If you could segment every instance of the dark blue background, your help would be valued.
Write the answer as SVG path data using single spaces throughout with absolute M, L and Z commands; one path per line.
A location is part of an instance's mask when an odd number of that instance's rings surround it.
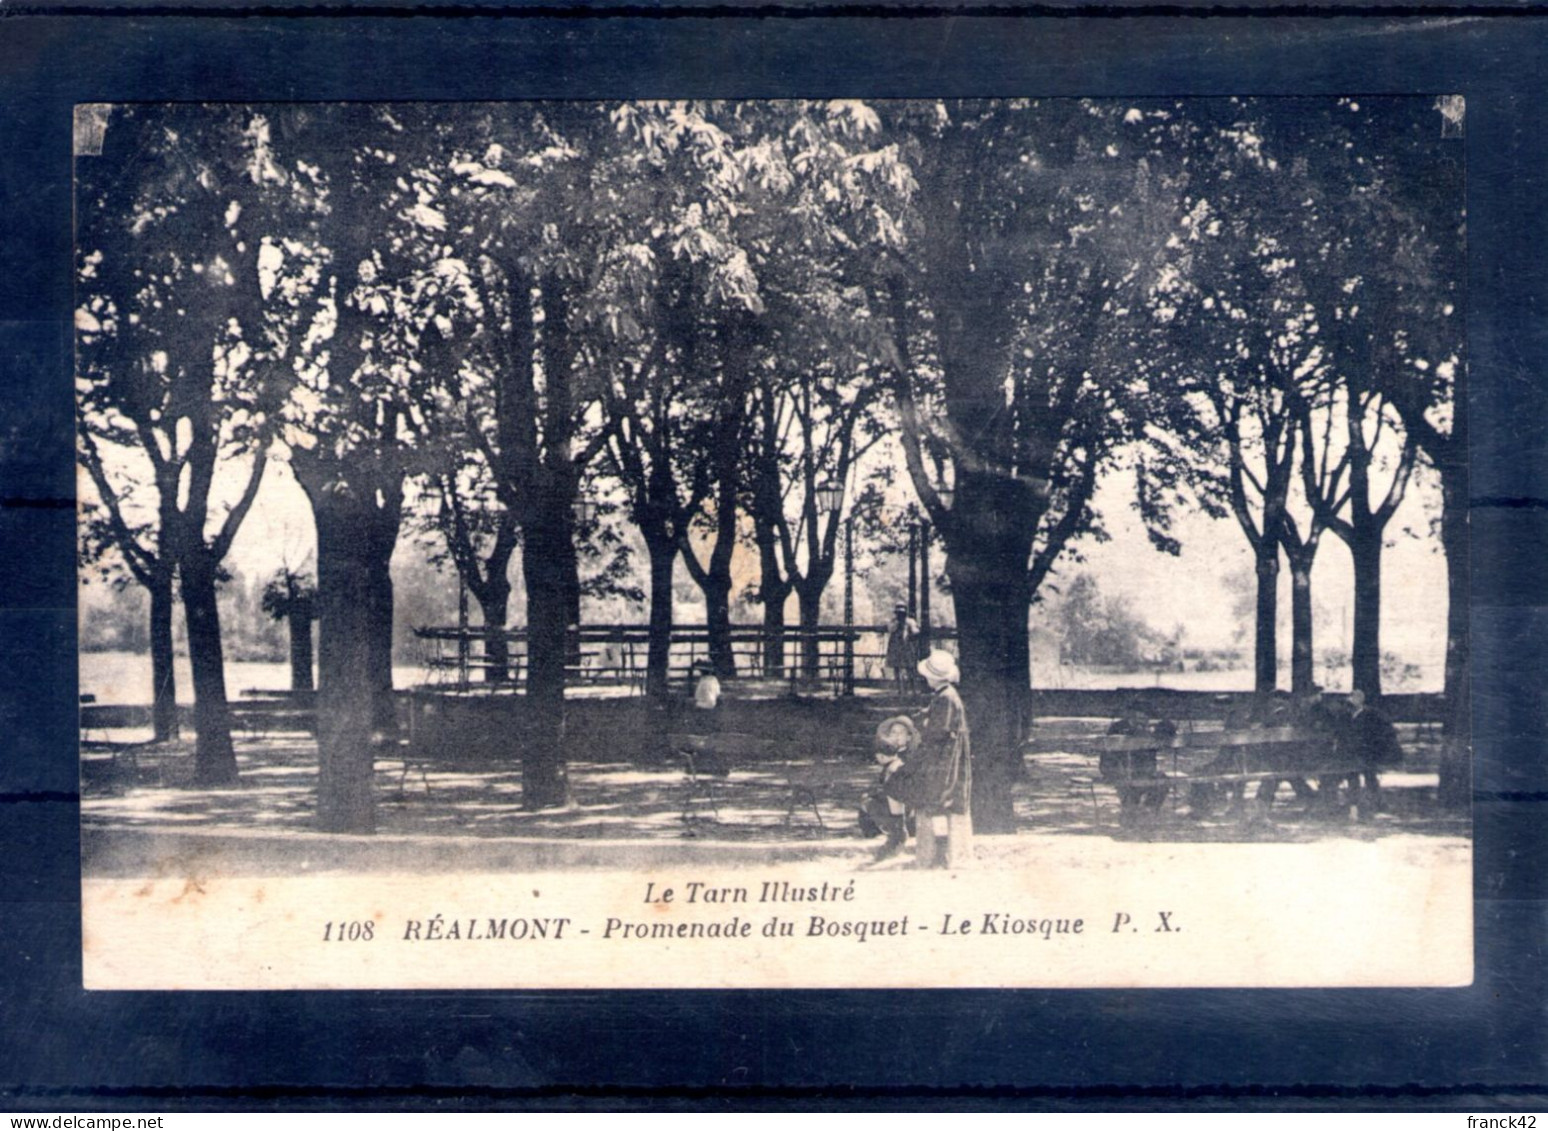
M 1548 624 L 1541 598 L 1548 547 L 1548 284 L 1543 20 L 1517 14 L 1470 20 L 1312 15 L 998 18 L 986 16 L 727 17 L 277 18 L 105 14 L 6 17 L 0 8 L 0 778 L 0 1105 L 13 1109 L 214 1106 L 658 1106 L 673 1088 L 677 1105 L 722 1106 L 952 1106 L 1486 1106 L 1532 1106 L 1544 1081 L 1544 725 Z M 71 338 L 71 107 L 75 101 L 417 99 L 640 96 L 1366 94 L 1463 92 L 1467 98 L 1477 743 L 1477 984 L 1462 990 L 429 994 L 370 993 L 86 994 L 80 988 L 75 699 Z M 1286 920 L 1287 937 L 1319 925 Z

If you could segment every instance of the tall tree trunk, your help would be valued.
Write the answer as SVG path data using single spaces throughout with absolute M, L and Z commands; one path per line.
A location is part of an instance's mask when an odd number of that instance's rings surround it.
M 152 718 L 154 739 L 159 742 L 176 739 L 179 735 L 174 662 L 173 614 L 175 604 L 171 574 L 169 570 L 164 577 L 157 577 L 149 589 L 151 598 L 149 632 L 153 690 Z
M 650 574 L 650 595 L 646 685 L 647 695 L 661 698 L 669 693 L 671 638 L 674 623 L 673 602 L 673 578 L 678 548 L 674 540 L 667 533 L 646 531 L 644 535 L 649 558 Z
M 493 684 L 508 683 L 510 676 L 510 645 L 507 628 L 511 587 L 507 579 L 491 577 L 490 582 L 475 594 L 479 602 L 484 630 L 483 639 L 485 667 L 483 677 L 485 682 Z
M 958 492 L 947 521 L 942 522 L 958 633 L 963 697 L 972 737 L 972 811 L 975 830 L 989 834 L 1014 832 L 1013 786 L 1022 778 L 1021 745 L 1031 718 L 1028 561 L 1037 514 L 1028 512 L 1019 485 L 1006 477 L 959 472 Z
M 785 607 L 789 587 L 779 586 L 772 588 L 760 583 L 763 609 L 763 638 L 762 642 L 763 672 L 765 677 L 780 679 L 785 677 L 785 664 L 786 618 Z
M 1013 787 L 1023 774 L 1020 762 L 1021 741 L 1029 718 L 1030 653 L 1026 623 L 1027 598 L 1023 587 L 996 582 L 994 565 L 1008 571 L 1010 562 L 976 561 L 970 570 L 963 555 L 952 553 L 950 560 L 963 680 L 961 688 L 972 738 L 972 813 L 976 830 L 985 833 L 1014 832 Z
M 571 575 L 565 560 L 573 561 L 568 500 L 546 501 L 537 508 L 527 526 L 523 566 L 527 606 L 528 648 L 527 701 L 529 722 L 522 753 L 523 807 L 530 810 L 568 806 L 571 800 L 564 750 L 564 701 Z M 564 553 L 568 542 L 571 554 Z
M 792 586 L 780 569 L 777 535 L 771 513 L 774 507 L 780 505 L 777 491 L 765 469 L 759 498 L 755 502 L 752 513 L 760 564 L 759 599 L 762 606 L 762 671 L 766 677 L 783 678 L 785 673 L 784 653 L 786 620 L 785 605 Z
M 734 651 L 731 642 L 731 622 L 729 604 L 732 581 L 729 570 L 713 566 L 700 584 L 706 603 L 706 622 L 709 658 L 718 676 L 723 679 L 736 678 Z
M 1308 694 L 1315 683 L 1314 634 L 1311 577 L 1312 561 L 1310 557 L 1289 553 L 1292 597 L 1292 642 L 1291 665 L 1292 691 L 1297 695 Z
M 181 569 L 181 584 L 195 699 L 196 744 L 194 774 L 196 784 L 206 786 L 230 785 L 237 781 L 237 767 L 231 738 L 226 693 L 222 644 L 217 602 L 215 569 L 212 564 L 185 562 Z
M 292 691 L 301 692 L 310 692 L 314 690 L 313 673 L 312 612 L 310 608 L 290 610 L 287 617 Z
M 1463 807 L 1470 800 L 1472 783 L 1470 693 L 1469 618 L 1471 587 L 1469 549 L 1468 476 L 1465 456 L 1459 461 L 1449 461 L 1441 467 L 1442 496 L 1441 537 L 1448 570 L 1448 605 L 1445 674 L 1446 717 L 1438 791 L 1439 803 L 1449 808 Z
M 814 582 L 809 576 L 796 586 L 801 631 L 801 669 L 803 677 L 809 680 L 818 680 L 821 674 L 820 643 L 817 636 L 821 618 L 821 601 L 823 586 Z
M 319 640 L 317 732 L 319 755 L 318 823 L 324 831 L 367 834 L 375 831 L 374 744 L 371 737 L 376 717 L 376 697 L 372 681 L 375 614 L 365 596 L 378 575 L 370 528 L 375 519 L 373 505 L 333 492 L 311 493 L 317 534 Z
M 581 622 L 581 587 L 579 573 L 579 558 L 575 547 L 573 535 L 568 534 L 558 546 L 558 566 L 562 572 L 562 577 L 566 638 L 566 664 L 572 667 L 579 667 L 582 658 L 579 634 Z
M 318 824 L 324 831 L 363 834 L 375 832 L 374 760 L 379 737 L 395 728 L 391 681 L 393 593 L 389 565 L 400 522 L 401 483 L 388 480 L 376 488 L 339 489 L 336 468 L 310 466 L 296 461 L 297 477 L 311 501 L 317 535 L 318 588 L 316 609 L 319 622 L 317 727 L 319 757 Z
M 397 530 L 396 519 L 388 527 L 378 514 L 371 527 L 372 536 L 369 579 L 363 595 L 369 611 L 369 680 L 372 699 L 372 722 L 374 736 L 393 734 L 397 726 L 393 689 L 394 593 L 390 570 L 390 561 Z
M 1353 537 L 1348 543 L 1353 562 L 1354 582 L 1354 604 L 1352 662 L 1352 685 L 1373 700 L 1381 696 L 1381 653 L 1380 628 L 1382 533 L 1379 526 L 1373 529 L 1356 524 Z
M 1271 537 L 1266 537 L 1255 551 L 1257 588 L 1254 659 L 1254 691 L 1261 696 L 1274 692 L 1277 682 L 1277 589 L 1279 569 L 1279 544 Z

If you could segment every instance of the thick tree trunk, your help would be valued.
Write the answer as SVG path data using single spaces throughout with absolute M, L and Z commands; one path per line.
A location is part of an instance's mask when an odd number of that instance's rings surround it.
M 503 684 L 510 680 L 510 644 L 506 629 L 511 588 L 508 582 L 502 585 L 497 581 L 492 581 L 478 597 L 484 630 L 483 644 L 485 665 L 483 678 L 486 683 Z
M 720 679 L 734 679 L 737 675 L 731 636 L 731 622 L 729 604 L 732 581 L 729 571 L 713 568 L 700 586 L 705 598 L 709 659 Z
M 1446 718 L 1437 797 L 1442 805 L 1454 809 L 1468 804 L 1472 790 L 1469 619 L 1471 588 L 1469 549 L 1468 479 L 1465 457 L 1459 466 L 1449 463 L 1441 467 L 1442 493 L 1441 539 L 1448 569 L 1448 606 L 1445 675 Z
M 781 572 L 777 535 L 771 514 L 779 504 L 777 491 L 766 478 L 752 514 L 760 563 L 759 598 L 762 608 L 761 669 L 766 677 L 783 678 L 785 673 L 784 653 L 786 621 L 785 604 L 791 589 L 791 583 Z
M 1277 541 L 1265 537 L 1264 547 L 1255 551 L 1257 588 L 1254 658 L 1254 690 L 1259 695 L 1270 695 L 1277 686 L 1277 590 L 1279 567 L 1279 547 Z
M 559 558 L 557 563 L 563 574 L 562 578 L 566 635 L 566 663 L 572 667 L 578 667 L 582 660 L 579 633 L 581 622 L 581 588 L 579 572 L 579 560 L 572 535 L 568 535 L 559 546 Z
M 678 550 L 674 541 L 667 535 L 645 535 L 650 568 L 650 596 L 646 685 L 647 695 L 664 698 L 669 692 L 671 637 L 674 622 L 673 605 L 673 577 Z
M 527 607 L 528 645 L 527 707 L 530 721 L 522 751 L 523 807 L 530 810 L 568 806 L 571 800 L 564 749 L 564 710 L 565 672 L 569 642 L 571 570 L 565 564 L 574 560 L 567 499 L 541 509 L 528 525 L 523 565 Z
M 324 831 L 367 834 L 375 831 L 374 744 L 371 738 L 376 711 L 372 677 L 375 616 L 365 595 L 375 580 L 376 568 L 369 530 L 373 517 L 369 504 L 350 505 L 350 500 L 313 496 L 317 536 L 319 640 L 319 674 L 317 728 L 319 755 L 318 822 Z
M 191 565 L 185 562 L 181 570 L 181 584 L 195 699 L 196 744 L 194 774 L 196 785 L 220 786 L 236 783 L 238 775 L 231 737 L 226 694 L 222 644 L 217 602 L 215 572 L 212 565 Z
M 1031 719 L 1030 676 L 1028 559 L 1038 514 L 1028 510 L 1022 488 L 1008 477 L 961 474 L 949 522 L 942 524 L 958 632 L 962 692 L 972 739 L 972 811 L 975 830 L 988 834 L 1014 832 L 1013 786 L 1023 777 L 1021 746 Z
M 965 557 L 955 552 L 949 557 L 963 677 L 961 688 L 972 738 L 972 808 L 975 830 L 986 834 L 1014 832 L 1013 787 L 1022 775 L 1020 744 L 1029 718 L 1030 657 L 1026 620 L 1027 600 L 1023 586 L 995 582 L 990 562 L 977 563 L 971 571 L 963 568 Z
M 1287 552 L 1290 567 L 1292 599 L 1292 643 L 1291 666 L 1292 690 L 1296 695 L 1308 694 L 1315 683 L 1314 635 L 1311 578 L 1312 560 L 1311 555 L 1299 555 Z
M 313 671 L 312 614 L 311 609 L 297 609 L 289 612 L 287 619 L 288 626 L 291 679 L 291 690 L 298 692 L 310 692 L 314 690 Z
M 1349 542 L 1354 574 L 1354 605 L 1352 659 L 1352 686 L 1374 701 L 1381 696 L 1381 652 L 1380 627 L 1382 535 L 1380 529 L 1362 529 L 1357 526 L 1353 537 Z
M 785 661 L 784 657 L 786 634 L 785 604 L 788 590 L 781 588 L 775 591 L 763 586 L 763 638 L 762 642 L 763 674 L 770 678 L 785 678 Z
M 821 675 L 821 652 L 817 632 L 820 626 L 823 585 L 810 577 L 796 586 L 801 632 L 801 669 L 803 677 L 809 680 L 818 680 Z
M 153 698 L 152 718 L 154 739 L 159 742 L 176 739 L 179 735 L 174 662 L 173 614 L 175 603 L 173 592 L 172 578 L 169 573 L 164 579 L 158 578 L 156 584 L 150 587 L 150 611 L 149 634 L 152 670 Z
M 318 652 L 317 734 L 319 751 L 318 824 L 324 831 L 363 834 L 375 832 L 374 759 L 379 740 L 395 730 L 391 675 L 393 593 L 389 567 L 400 516 L 397 506 L 377 506 L 375 495 L 336 490 L 331 475 L 297 473 L 312 502 L 317 534 L 319 647 Z M 383 490 L 395 496 L 395 483 Z
M 388 527 L 380 514 L 370 527 L 372 536 L 369 580 L 363 595 L 370 613 L 369 679 L 372 698 L 372 720 L 374 733 L 378 738 L 395 733 L 397 727 L 392 673 L 394 596 L 390 568 L 390 561 L 397 530 L 396 514 Z
M 796 604 L 800 611 L 800 627 L 802 631 L 800 638 L 800 670 L 809 679 L 819 679 L 822 674 L 822 646 L 817 639 L 817 631 L 822 625 L 822 595 L 833 577 L 832 571 L 814 563 L 809 574 L 796 584 Z

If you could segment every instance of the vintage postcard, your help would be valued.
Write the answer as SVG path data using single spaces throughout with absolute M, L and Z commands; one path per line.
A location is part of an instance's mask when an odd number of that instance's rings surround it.
M 83 962 L 88 989 L 1462 986 L 1473 978 L 1463 98 L 1385 97 L 77 105 L 74 126 Z

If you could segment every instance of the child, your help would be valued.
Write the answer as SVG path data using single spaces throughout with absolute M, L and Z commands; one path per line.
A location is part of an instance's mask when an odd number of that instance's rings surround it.
M 961 679 L 954 655 L 937 649 L 916 667 L 933 693 L 917 757 L 918 782 L 914 787 L 917 803 L 915 867 L 954 869 L 967 863 L 972 854 L 970 734 L 965 709 L 957 687 Z M 944 852 L 940 851 L 935 820 L 941 818 L 946 827 Z
M 901 781 L 893 781 L 905 766 L 905 759 L 918 746 L 919 734 L 912 720 L 905 716 L 895 716 L 883 721 L 877 729 L 873 757 L 880 769 L 877 784 L 865 800 L 863 814 L 875 828 L 884 833 L 886 840 L 873 856 L 876 863 L 885 860 L 899 853 L 907 838 L 906 807 L 904 802 L 893 795 Z M 889 782 L 894 789 L 889 792 Z

